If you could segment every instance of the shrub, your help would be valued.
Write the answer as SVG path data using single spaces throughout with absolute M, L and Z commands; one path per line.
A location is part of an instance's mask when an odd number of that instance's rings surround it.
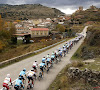
M 73 62 L 72 63 L 72 67 L 83 67 L 84 65 L 84 63 L 80 61 L 75 61 Z
M 4 50 L 5 45 L 1 40 L 0 43 L 0 52 L 2 52 L 3 48 Z

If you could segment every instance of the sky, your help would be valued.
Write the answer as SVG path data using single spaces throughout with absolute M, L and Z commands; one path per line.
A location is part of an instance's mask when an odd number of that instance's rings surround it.
M 41 4 L 49 7 L 56 8 L 67 14 L 71 14 L 75 12 L 77 10 L 79 6 L 83 6 L 84 9 L 86 9 L 90 7 L 92 5 L 96 6 L 96 7 L 100 8 L 100 0 L 0 0 L 0 4 L 9 4 L 13 5 L 28 4 Z

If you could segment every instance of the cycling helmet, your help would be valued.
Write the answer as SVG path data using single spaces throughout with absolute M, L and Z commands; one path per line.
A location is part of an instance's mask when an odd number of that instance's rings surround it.
M 24 68 L 23 71 L 26 71 L 26 68 Z
M 34 69 L 31 69 L 31 71 L 34 71 Z
M 7 78 L 10 78 L 10 74 L 7 74 Z

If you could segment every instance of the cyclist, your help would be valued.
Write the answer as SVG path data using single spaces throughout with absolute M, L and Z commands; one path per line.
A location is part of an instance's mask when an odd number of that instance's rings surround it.
M 69 48 L 69 44 L 66 45 L 67 50 L 67 54 L 68 54 Z
M 36 73 L 37 71 L 38 64 L 36 60 L 33 64 L 33 67 L 35 71 Z
M 47 56 L 46 61 L 47 69 L 50 63 L 51 65 L 51 61 L 50 57 L 48 57 Z
M 46 59 L 44 56 L 42 59 L 43 64 L 44 62 L 45 64 Z
M 54 62 L 55 57 L 55 53 L 53 52 L 51 56 L 51 62 Z
M 39 64 L 40 70 L 42 71 L 42 75 L 43 75 L 44 69 L 46 66 L 45 61 L 43 64 L 43 62 Z
M 50 55 L 48 53 L 47 58 L 50 58 Z
M 19 77 L 21 77 L 23 81 L 24 82 L 26 74 L 25 70 L 26 71 L 25 67 L 23 70 L 23 71 L 20 72 Z
M 58 50 L 55 50 L 55 57 L 57 61 L 58 55 Z
M 16 80 L 14 88 L 17 90 L 19 90 L 19 88 L 23 87 L 24 90 L 24 86 L 23 83 L 21 79 L 23 78 L 20 77 Z
M 34 79 L 33 81 L 34 78 L 33 77 L 37 78 L 36 77 L 36 73 L 34 69 L 32 69 L 29 73 L 27 79 L 28 77 L 28 84 L 29 84 L 31 79 L 32 83 L 32 88 L 34 85 Z
M 4 79 L 3 86 L 4 87 L 8 88 L 6 89 L 9 90 L 9 84 L 10 82 L 12 86 L 10 75 L 11 74 L 7 74 L 7 77 Z
M 66 54 L 66 47 L 64 45 L 63 49 L 64 57 Z
M 63 52 L 62 48 L 60 48 L 58 49 L 58 53 L 62 58 L 62 52 Z
M 61 60 L 62 54 L 62 50 L 59 50 L 58 53 L 58 58 L 60 62 Z

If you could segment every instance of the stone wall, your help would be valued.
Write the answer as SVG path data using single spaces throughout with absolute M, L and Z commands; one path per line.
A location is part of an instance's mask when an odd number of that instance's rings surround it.
M 100 71 L 95 71 L 85 68 L 87 69 L 81 70 L 79 68 L 71 67 L 68 69 L 68 75 L 70 79 L 81 80 L 83 79 L 85 82 L 86 83 L 90 84 L 92 86 L 100 86 Z

